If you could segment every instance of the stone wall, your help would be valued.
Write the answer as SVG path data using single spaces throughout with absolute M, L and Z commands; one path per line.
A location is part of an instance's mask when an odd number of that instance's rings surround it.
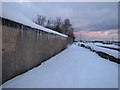
M 2 83 L 18 75 L 23 73 L 32 68 L 39 65 L 44 61 L 55 55 L 63 50 L 67 47 L 69 40 L 68 42 L 68 37 L 64 37 L 56 34 L 45 32 L 41 30 L 35 29 L 10 20 L 2 18 Z

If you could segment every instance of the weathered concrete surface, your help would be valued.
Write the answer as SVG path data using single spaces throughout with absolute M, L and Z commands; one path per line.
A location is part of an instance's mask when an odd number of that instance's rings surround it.
M 25 30 L 19 29 L 21 28 L 16 28 L 4 25 L 2 27 L 2 77 L 2 82 L 4 82 L 32 68 L 38 65 L 45 60 L 46 60 L 56 54 L 63 50 L 67 46 L 68 42 L 68 38 L 66 37 L 64 37 L 50 33 L 45 32 L 41 31 L 34 30 L 29 28 L 30 29 Z
M 2 26 L 0 24 L 0 85 L 2 82 Z

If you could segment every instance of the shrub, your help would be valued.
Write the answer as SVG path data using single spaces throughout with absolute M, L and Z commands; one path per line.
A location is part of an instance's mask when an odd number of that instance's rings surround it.
M 93 52 L 97 52 L 95 50 L 91 50 Z
M 91 47 L 88 47 L 89 50 L 92 50 Z
M 83 44 L 81 44 L 81 47 L 85 47 L 85 45 Z
M 107 59 L 108 59 L 108 54 L 105 53 L 100 51 L 95 52 L 101 57 Z
M 112 61 L 116 61 L 117 63 L 117 59 L 114 57 L 110 55 L 109 56 L 109 60 Z
M 116 59 L 118 64 L 120 64 L 120 59 L 118 58 Z

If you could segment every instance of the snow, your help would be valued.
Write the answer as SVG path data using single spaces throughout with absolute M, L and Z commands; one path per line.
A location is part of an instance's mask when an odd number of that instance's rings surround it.
M 120 48 L 120 47 L 114 44 L 106 44 L 98 43 L 94 43 L 94 45 L 104 46 L 114 48 Z
M 99 57 L 97 54 L 92 52 L 87 49 L 80 47 L 76 45 L 71 45 L 73 46 L 70 46 L 65 50 L 57 55 L 44 62 L 39 66 L 30 70 L 27 72 L 10 80 L 3 84 L 3 88 L 118 88 L 118 64 L 114 63 Z
M 12 9 L 9 7 L 10 8 L 3 6 L 2 11 L 2 16 L 0 16 L 6 19 L 9 19 L 22 24 L 29 26 L 33 28 L 34 28 L 47 32 L 52 33 L 63 36 L 64 37 L 68 37 L 68 36 L 57 32 L 52 30 L 39 25 L 38 25 L 28 18 L 21 12 L 18 10 L 14 8 L 15 9 Z M 0 15 L 1 15 L 1 14 L 0 13 Z
M 100 47 L 95 45 L 102 45 L 103 46 L 103 44 L 94 44 L 94 43 L 81 43 L 81 42 L 79 42 L 80 44 L 84 44 L 85 46 L 88 46 L 91 47 L 93 50 L 100 51 L 104 52 L 115 57 L 118 58 L 118 56 L 120 53 L 119 51 L 113 50 L 111 49 Z M 115 47 L 114 45 L 111 45 L 112 48 L 113 46 Z M 105 46 L 105 45 L 104 45 Z M 107 45 L 106 46 L 107 46 Z M 109 45 L 110 46 L 110 45 Z M 116 47 L 117 47 L 117 46 Z

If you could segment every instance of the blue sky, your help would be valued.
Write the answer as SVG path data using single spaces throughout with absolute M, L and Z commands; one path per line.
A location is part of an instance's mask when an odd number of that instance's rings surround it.
M 116 2 L 79 2 L 42 2 L 19 2 L 15 3 L 9 2 L 11 3 L 5 3 L 3 4 L 3 8 L 5 7 L 12 8 L 10 9 L 15 8 L 21 12 L 25 15 L 32 20 L 34 18 L 38 15 L 37 14 L 43 15 L 49 18 L 50 17 L 55 18 L 58 16 L 64 18 L 62 19 L 69 18 L 71 21 L 72 25 L 73 25 L 76 38 L 79 38 L 81 34 L 83 40 L 111 40 L 112 37 L 115 40 L 117 40 L 118 22 L 118 3 Z

